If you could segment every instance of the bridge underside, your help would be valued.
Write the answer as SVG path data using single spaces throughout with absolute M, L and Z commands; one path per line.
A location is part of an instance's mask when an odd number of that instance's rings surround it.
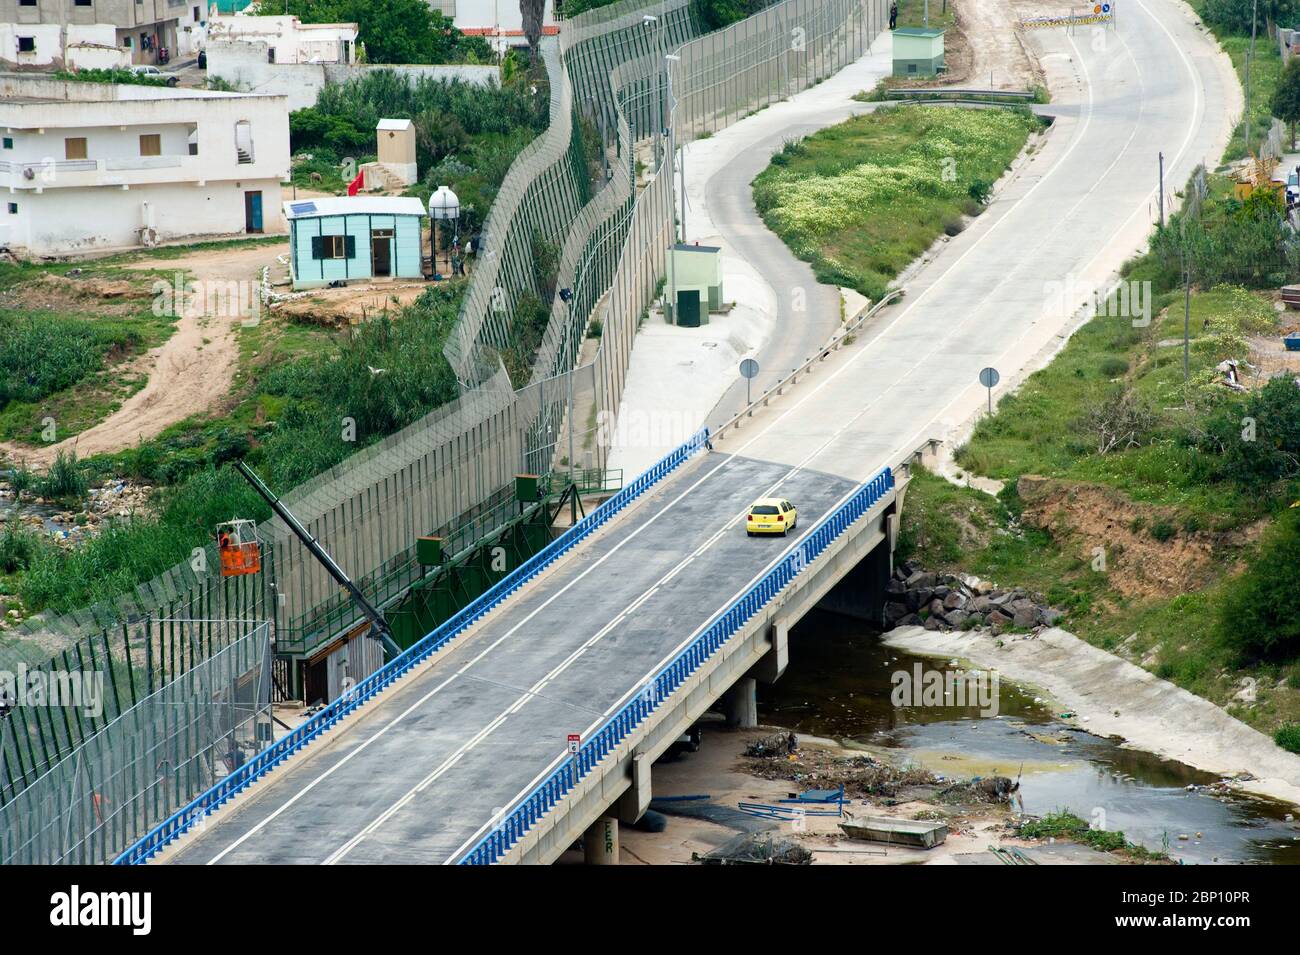
M 747 537 L 738 519 L 758 495 L 779 494 L 798 502 L 801 535 L 857 486 L 843 477 L 712 452 L 692 461 L 627 514 L 488 617 L 477 629 L 372 705 L 335 737 L 259 784 L 208 826 L 166 853 L 168 861 L 187 863 L 441 863 L 456 858 L 495 815 L 522 795 L 563 757 L 567 734 L 588 732 L 672 652 L 751 583 L 793 541 Z M 889 499 L 854 525 L 685 688 L 642 730 L 654 739 L 633 738 L 645 770 L 656 755 L 770 649 L 774 615 L 791 625 L 884 538 Z M 606 762 L 516 850 L 521 858 L 547 862 L 573 841 L 564 834 L 604 813 L 632 780 L 630 751 Z

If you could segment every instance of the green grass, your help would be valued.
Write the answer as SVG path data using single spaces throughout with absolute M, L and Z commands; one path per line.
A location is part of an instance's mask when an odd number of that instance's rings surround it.
M 962 110 L 933 106 L 896 106 L 855 118 L 797 142 L 789 142 L 753 182 L 754 200 L 766 223 L 799 257 L 811 263 L 819 281 L 850 286 L 872 299 L 880 299 L 889 283 L 943 233 L 955 234 L 963 228 L 963 216 L 978 214 L 984 206 L 977 200 L 1002 174 L 1042 122 L 1024 108 Z
M 1028 473 L 1100 484 L 1120 489 L 1137 502 L 1171 506 L 1218 529 L 1238 526 L 1269 512 L 1273 503 L 1250 490 L 1227 481 L 1209 481 L 1205 454 L 1185 441 L 1189 426 L 1204 410 L 1185 410 L 1190 399 L 1214 405 L 1228 393 L 1210 382 L 1215 365 L 1226 358 L 1246 358 L 1246 336 L 1277 327 L 1274 313 L 1267 299 L 1239 288 L 1223 286 L 1193 295 L 1191 305 L 1190 388 L 1184 388 L 1182 367 L 1183 297 L 1176 292 L 1154 296 L 1152 324 L 1146 328 L 1135 328 L 1130 318 L 1097 316 L 1080 328 L 1052 363 L 1031 376 L 1015 393 L 1002 399 L 996 414 L 980 421 L 971 440 L 957 452 L 957 464 L 975 473 L 1009 481 Z M 1155 425 L 1138 446 L 1100 454 L 1096 438 L 1080 425 L 1090 408 L 1112 401 L 1127 388 L 1155 414 Z
M 0 301 L 0 439 L 35 445 L 46 444 L 46 421 L 53 418 L 58 440 L 74 435 L 103 419 L 146 382 L 143 375 L 126 369 L 131 360 L 166 341 L 172 333 L 174 317 L 155 314 L 151 289 L 156 279 L 171 281 L 173 276 L 147 271 L 121 269 L 107 261 L 77 267 L 67 264 L 46 266 L 6 264 L 0 268 L 0 286 L 7 294 Z M 130 294 L 106 299 L 77 287 L 80 281 L 128 282 Z
M 245 458 L 276 491 L 285 492 L 457 396 L 457 385 L 441 351 L 459 310 L 463 283 L 431 286 L 418 300 L 392 316 L 380 317 L 350 333 L 335 334 L 315 327 L 269 322 L 241 331 L 242 362 L 233 409 L 228 414 L 178 423 L 135 449 L 87 460 L 83 469 L 90 474 L 133 477 L 159 485 L 152 513 L 113 523 L 81 545 L 66 550 L 44 541 L 9 581 L 31 613 L 46 609 L 62 614 L 115 596 L 187 559 L 192 548 L 209 541 L 215 524 L 236 517 L 263 519 L 270 512 L 227 462 Z M 345 434 L 345 418 L 355 423 L 355 441 Z M 371 374 L 369 367 L 386 369 L 382 374 Z
M 1168 857 L 1166 852 L 1154 852 L 1128 841 L 1122 831 L 1111 831 L 1091 828 L 1087 822 L 1066 809 L 1045 815 L 1040 819 L 1031 819 L 1020 826 L 1018 834 L 1023 838 L 1032 839 L 1059 838 L 1081 843 L 1102 852 L 1118 852 L 1136 861 L 1165 861 Z

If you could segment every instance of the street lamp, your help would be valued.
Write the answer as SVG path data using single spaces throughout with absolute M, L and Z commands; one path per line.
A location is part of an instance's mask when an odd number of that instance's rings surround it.
M 655 139 L 656 160 L 662 165 L 663 155 L 662 133 L 664 108 L 662 88 L 658 88 L 656 92 L 655 110 L 657 114 L 655 125 L 656 130 Z M 663 49 L 663 31 L 660 17 L 652 14 L 643 14 L 642 22 L 647 28 L 651 28 L 656 24 L 661 24 L 657 43 L 660 53 Z
M 439 221 L 450 221 L 455 225 L 458 221 L 460 206 L 459 199 L 449 187 L 441 186 L 431 195 L 428 205 L 429 215 L 433 223 L 433 246 L 431 260 L 436 273 L 436 260 L 439 231 Z
M 678 239 L 677 224 L 673 223 L 673 241 L 669 251 L 669 266 L 670 300 L 674 325 L 677 319 L 676 310 L 675 259 L 675 247 Z M 668 155 L 670 163 L 677 161 L 673 123 L 670 113 L 666 126 L 668 141 Z M 665 54 L 664 60 L 666 84 L 670 99 L 672 99 L 672 85 L 671 62 L 681 60 L 679 55 Z M 682 226 L 681 240 L 685 241 L 685 197 L 684 166 L 683 162 L 681 177 L 682 207 L 681 228 Z M 676 206 L 674 202 L 672 213 L 676 219 Z M 671 177 L 672 169 L 670 164 L 669 171 Z M 675 101 L 671 107 L 675 109 Z M 665 308 L 665 316 L 669 313 Z
M 575 477 L 574 420 L 574 376 L 576 368 L 576 329 L 572 327 L 572 303 L 574 294 L 571 288 L 565 287 L 558 290 L 558 296 L 566 305 L 569 330 L 570 366 L 567 372 L 568 381 L 567 396 L 568 444 L 569 486 L 571 509 L 571 525 L 577 523 L 577 491 Z

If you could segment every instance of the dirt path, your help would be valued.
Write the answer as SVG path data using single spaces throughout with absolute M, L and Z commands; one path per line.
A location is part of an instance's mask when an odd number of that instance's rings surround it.
M 261 266 L 270 265 L 273 279 L 286 271 L 276 257 L 289 251 L 287 242 L 228 249 L 210 249 L 164 260 L 145 258 L 126 267 L 144 270 L 187 270 L 197 292 L 187 303 L 183 297 L 175 296 L 179 316 L 174 334 L 163 344 L 144 355 L 136 367 L 149 370 L 148 384 L 102 422 L 70 438 L 44 447 L 32 448 L 0 442 L 0 452 L 38 467 L 48 466 L 59 451 L 75 450 L 80 457 L 120 451 L 153 437 L 172 424 L 214 408 L 229 392 L 238 360 L 238 327 L 241 321 L 256 320 L 260 309 L 257 291 Z
M 952 0 L 956 17 L 970 51 L 971 60 L 968 72 L 961 85 L 983 88 L 1024 90 L 1042 82 L 1042 71 L 1031 57 L 1020 35 L 1019 21 L 1021 14 L 1016 6 L 1003 0 Z

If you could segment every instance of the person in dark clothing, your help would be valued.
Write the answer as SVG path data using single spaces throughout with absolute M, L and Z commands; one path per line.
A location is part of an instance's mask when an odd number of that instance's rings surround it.
M 892 2 L 889 11 L 889 29 L 892 30 L 896 28 L 896 25 L 898 10 L 896 2 Z

